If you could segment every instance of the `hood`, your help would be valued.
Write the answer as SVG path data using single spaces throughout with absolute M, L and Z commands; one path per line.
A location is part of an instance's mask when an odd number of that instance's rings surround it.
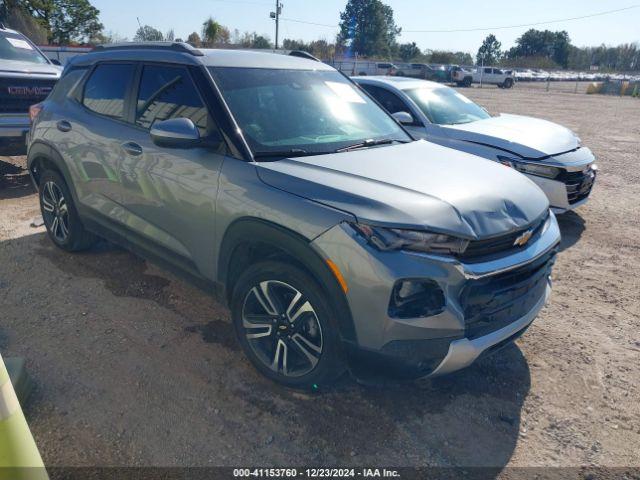
M 258 174 L 262 181 L 271 186 L 352 214 L 360 221 L 381 226 L 421 229 L 428 228 L 434 231 L 453 234 L 471 239 L 483 238 L 502 234 L 525 227 L 541 217 L 548 208 L 547 198 L 537 186 L 523 175 L 498 163 L 420 140 L 412 143 L 332 154 L 257 163 Z
M 31 62 L 8 60 L 2 60 L 0 63 L 0 77 L 8 77 L 17 78 L 22 77 L 29 78 L 36 76 L 43 78 L 47 78 L 56 79 L 60 77 L 62 71 L 62 67 L 50 64 L 38 64 Z
M 488 145 L 510 152 L 523 158 L 538 159 L 570 151 L 579 148 L 579 141 L 576 135 L 570 130 L 557 124 L 544 120 L 523 116 L 507 114 L 502 114 L 495 117 L 459 125 L 446 125 L 448 136 L 460 140 Z

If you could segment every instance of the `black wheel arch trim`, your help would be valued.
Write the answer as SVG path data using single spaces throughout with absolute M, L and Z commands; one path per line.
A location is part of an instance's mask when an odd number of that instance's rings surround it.
M 36 189 L 40 188 L 34 174 L 34 165 L 36 161 L 43 159 L 53 163 L 62 176 L 70 192 L 75 205 L 78 205 L 78 200 L 77 193 L 73 184 L 71 174 L 63 158 L 54 147 L 42 141 L 34 141 L 29 148 L 27 156 L 27 165 L 30 176 Z
M 291 230 L 266 220 L 250 217 L 246 217 L 236 220 L 227 228 L 218 254 L 218 282 L 224 286 L 227 300 L 231 294 L 229 286 L 229 276 L 232 267 L 231 260 L 236 252 L 236 248 L 243 244 L 248 243 L 265 244 L 294 258 L 317 280 L 319 285 L 333 301 L 329 303 L 336 309 L 336 317 L 341 339 L 345 342 L 353 344 L 357 343 L 355 328 L 350 309 L 345 295 L 337 280 L 320 254 L 311 246 L 310 241 L 301 235 Z

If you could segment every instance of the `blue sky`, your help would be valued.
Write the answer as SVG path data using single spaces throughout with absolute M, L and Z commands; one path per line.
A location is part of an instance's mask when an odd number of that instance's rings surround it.
M 530 27 L 525 27 L 484 31 L 449 33 L 410 33 L 409 30 L 431 30 L 466 29 L 525 24 L 585 15 L 632 6 L 636 0 L 617 0 L 606 2 L 599 0 L 540 0 L 534 1 L 512 0 L 466 0 L 446 1 L 412 0 L 385 0 L 394 9 L 396 21 L 406 32 L 399 38 L 401 42 L 414 41 L 422 48 L 456 50 L 475 52 L 486 34 L 494 32 L 505 48 L 512 46 L 516 38 Z M 268 18 L 275 5 L 275 1 L 263 0 L 91 0 L 101 12 L 101 19 L 107 30 L 130 39 L 134 36 L 137 25 L 136 16 L 144 24 L 149 24 L 165 32 L 173 28 L 177 37 L 186 38 L 191 31 L 199 31 L 203 21 L 210 15 L 232 30 L 255 31 L 274 39 L 274 22 Z M 640 7 L 621 12 L 592 18 L 538 26 L 539 29 L 567 30 L 574 44 L 579 46 L 604 44 L 614 45 L 631 42 L 640 42 Z M 281 0 L 284 5 L 283 18 L 337 26 L 339 20 L 339 12 L 344 9 L 347 0 Z M 310 40 L 321 38 L 332 40 L 337 32 L 336 28 L 305 24 L 282 20 L 280 37 Z

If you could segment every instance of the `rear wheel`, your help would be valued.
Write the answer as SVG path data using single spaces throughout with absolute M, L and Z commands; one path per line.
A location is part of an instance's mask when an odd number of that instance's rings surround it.
M 247 356 L 258 370 L 273 381 L 292 387 L 307 387 L 332 383 L 344 370 L 344 363 L 340 341 L 332 317 L 332 308 L 325 294 L 312 277 L 299 268 L 281 262 L 265 262 L 249 267 L 239 278 L 232 295 L 231 308 L 234 325 L 240 342 Z
M 88 248 L 96 241 L 96 237 L 84 229 L 67 186 L 60 174 L 56 171 L 48 170 L 41 175 L 39 186 L 40 207 L 45 227 L 50 238 L 56 246 L 68 251 L 78 251 Z
M 471 87 L 472 83 L 472 78 L 470 77 L 465 77 L 462 83 L 464 87 Z

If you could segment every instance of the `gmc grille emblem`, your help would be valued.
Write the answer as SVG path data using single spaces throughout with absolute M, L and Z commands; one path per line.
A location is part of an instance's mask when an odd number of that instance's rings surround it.
M 18 96 L 47 96 L 51 91 L 53 87 L 37 87 L 15 86 L 9 86 L 7 88 L 9 95 Z

